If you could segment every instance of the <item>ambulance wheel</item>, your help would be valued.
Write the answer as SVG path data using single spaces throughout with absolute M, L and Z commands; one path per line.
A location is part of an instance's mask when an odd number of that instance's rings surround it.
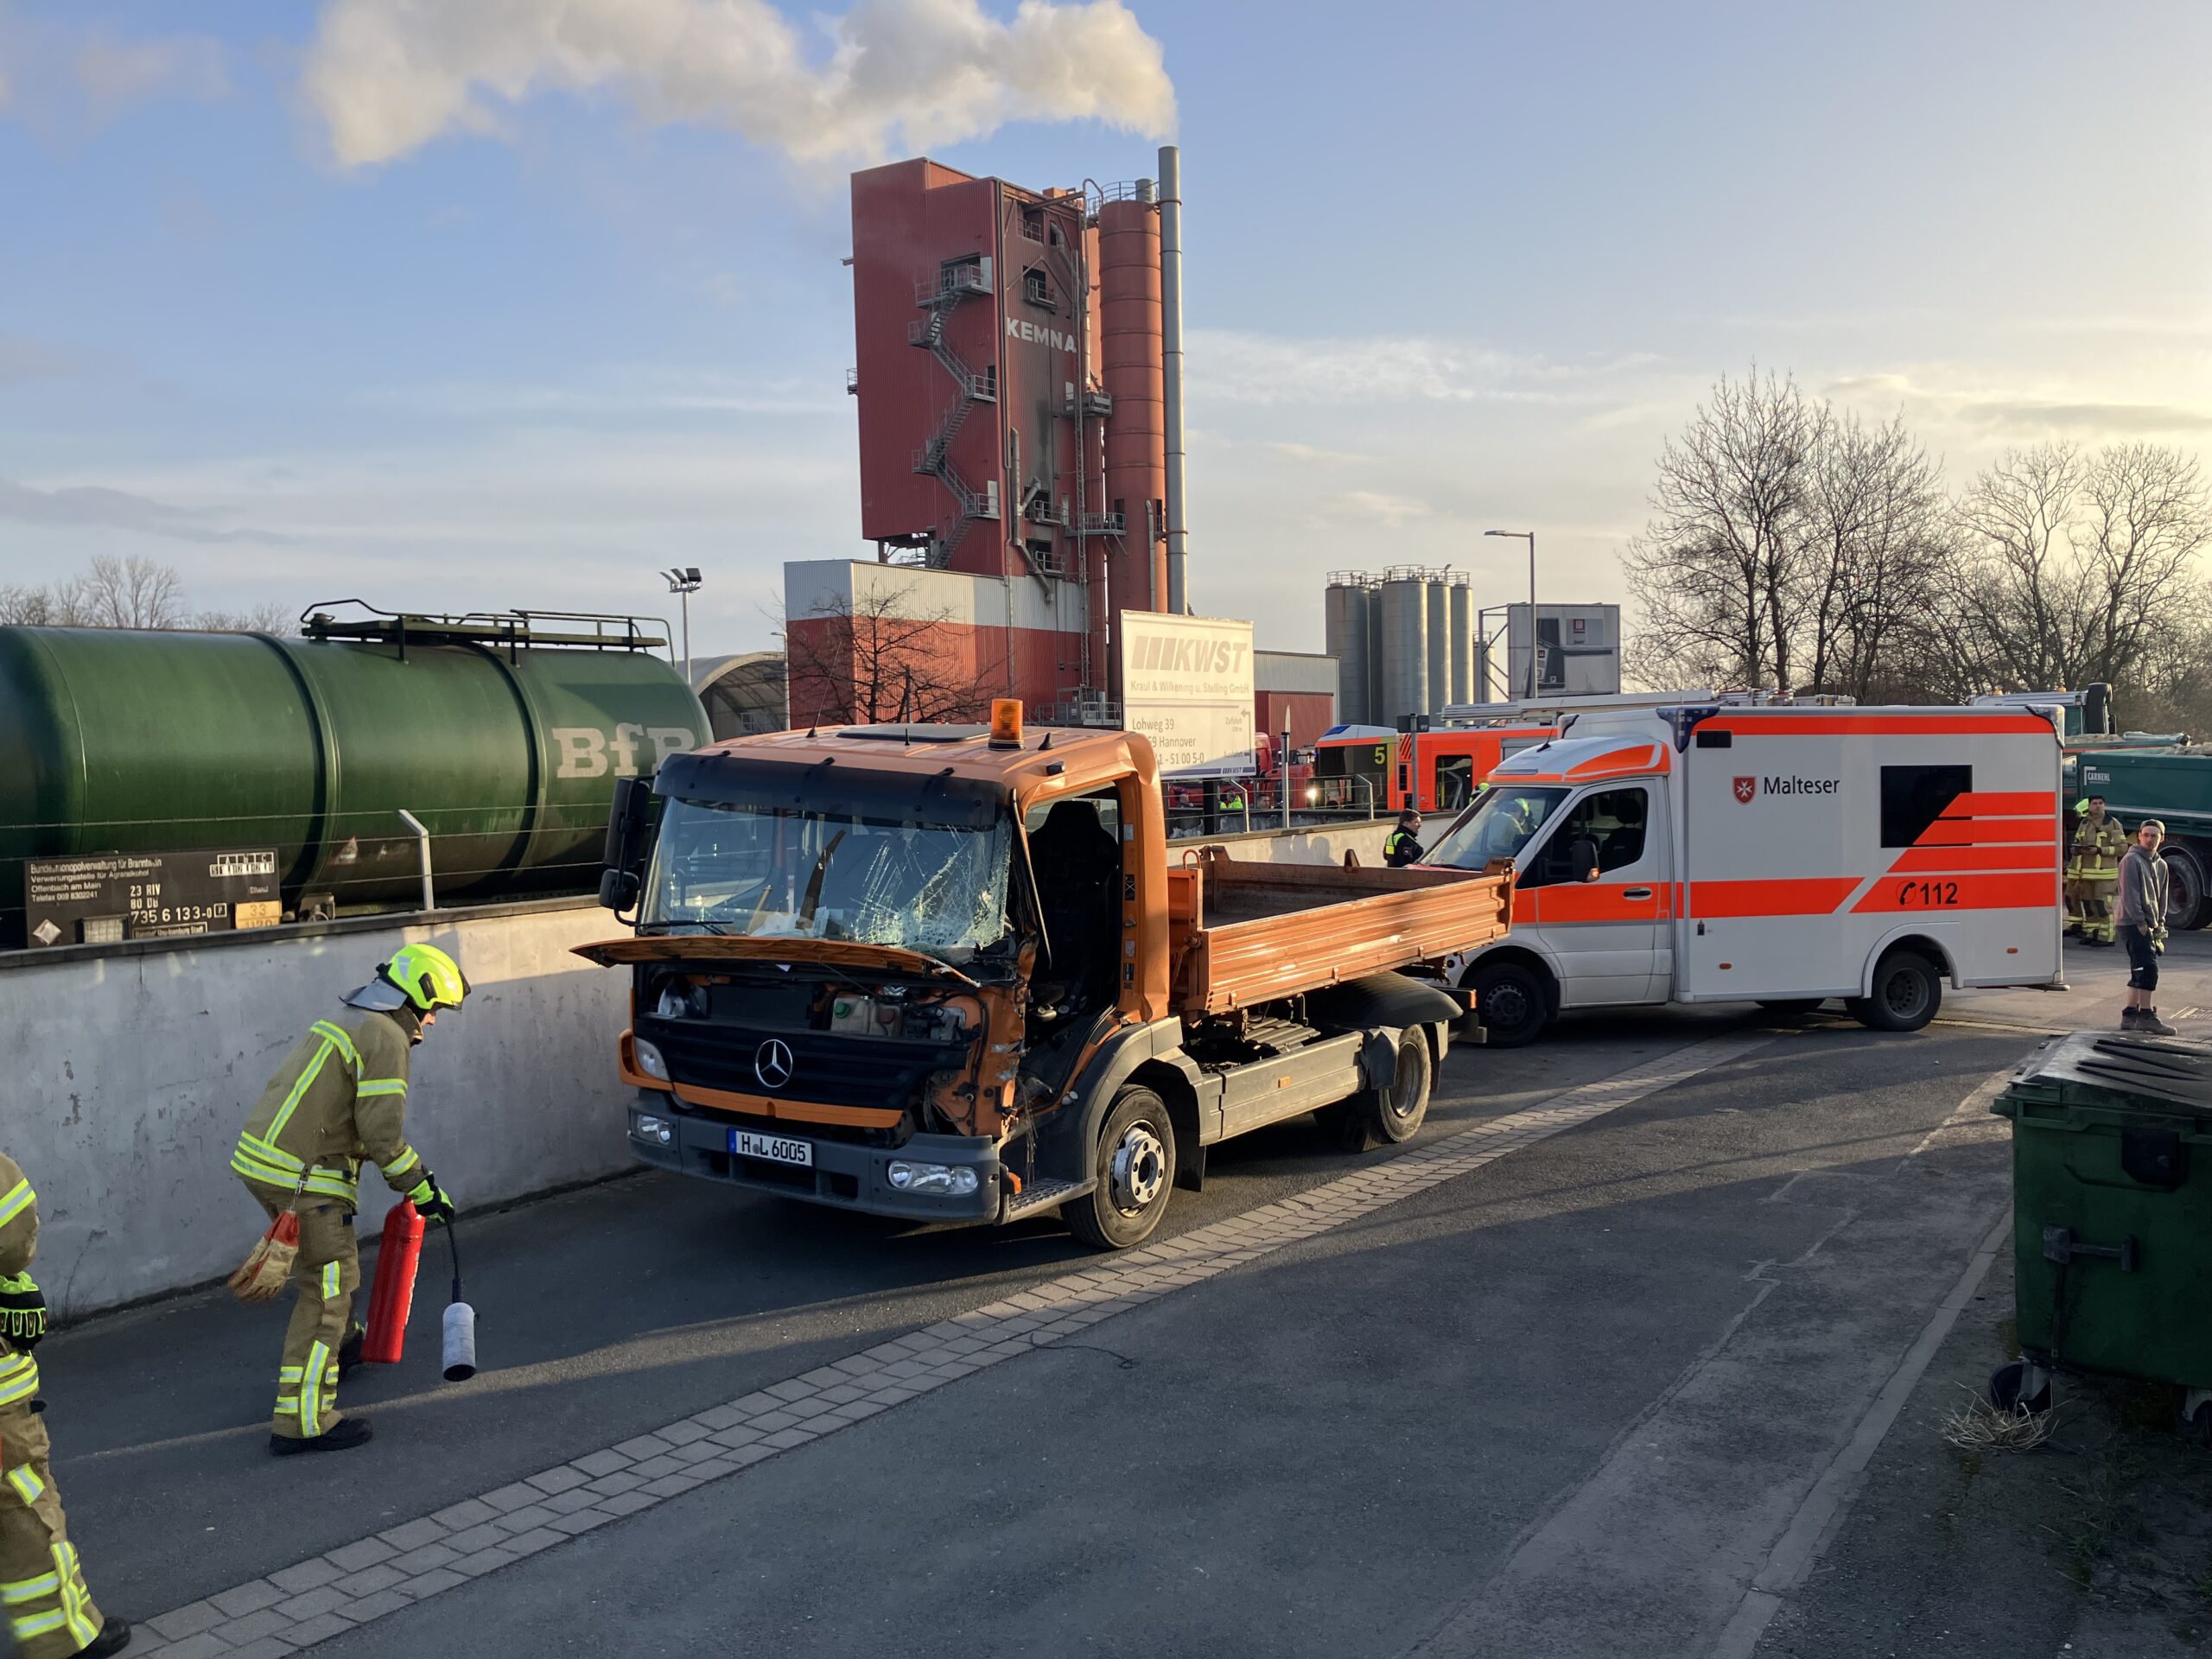
M 1899 948 L 1885 954 L 1876 968 L 1869 996 L 1859 1000 L 1854 1011 L 1862 1021 L 1873 1029 L 1894 1032 L 1913 1032 L 1923 1028 L 1935 1017 L 1942 1000 L 1942 979 L 1934 963 L 1916 950 Z
M 1077 1238 L 1096 1249 L 1121 1249 L 1139 1244 L 1154 1230 L 1166 1208 L 1175 1181 L 1175 1139 L 1173 1123 L 1164 1101 L 1149 1088 L 1133 1086 L 1122 1090 L 1101 1132 L 1095 1155 L 1093 1191 L 1064 1205 L 1062 1213 Z
M 1491 1047 L 1507 1048 L 1526 1046 L 1539 1035 L 1550 1017 L 1549 989 L 1537 971 L 1522 963 L 1509 960 L 1489 963 L 1478 969 L 1466 984 L 1476 994 L 1476 1012 L 1487 1034 L 1486 1042 Z

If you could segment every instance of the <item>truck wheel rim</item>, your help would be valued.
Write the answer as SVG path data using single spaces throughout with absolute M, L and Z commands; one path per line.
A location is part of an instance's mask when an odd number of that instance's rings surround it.
M 1402 1119 L 1411 1116 L 1420 1100 L 1421 1079 L 1415 1075 L 1416 1067 L 1425 1064 L 1425 1056 L 1413 1065 L 1405 1064 L 1402 1057 L 1389 1098 L 1389 1108 L 1394 1116 Z
M 1924 1001 L 1923 990 L 1917 975 L 1901 973 L 1893 976 L 1886 988 L 1885 1000 L 1891 1012 L 1900 1017 L 1910 1017 L 1918 1013 Z
M 1157 1197 L 1165 1180 L 1166 1155 L 1164 1145 L 1147 1123 L 1140 1122 L 1128 1126 L 1109 1162 L 1109 1185 L 1116 1206 L 1127 1214 L 1140 1211 Z
M 1501 983 L 1491 989 L 1488 996 L 1479 1006 L 1484 1013 L 1496 1014 L 1496 1023 L 1509 1030 L 1516 1029 L 1527 1020 L 1529 1012 L 1528 997 L 1521 987 L 1509 981 Z

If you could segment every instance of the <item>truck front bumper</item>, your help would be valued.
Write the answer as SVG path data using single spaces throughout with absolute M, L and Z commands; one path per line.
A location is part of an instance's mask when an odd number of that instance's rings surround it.
M 640 1164 L 732 1185 L 877 1215 L 926 1222 L 994 1222 L 1001 1211 L 1001 1172 L 996 1145 L 982 1138 L 916 1134 L 894 1150 L 810 1137 L 801 1123 L 777 1131 L 779 1138 L 807 1142 L 814 1159 L 808 1167 L 734 1154 L 732 1127 L 725 1122 L 671 1111 L 664 1096 L 653 1095 L 631 1105 L 628 1115 L 629 1145 Z M 975 1190 L 963 1194 L 919 1192 L 892 1185 L 889 1171 L 893 1163 L 973 1170 Z M 641 1128 L 641 1119 L 667 1126 L 670 1140 Z

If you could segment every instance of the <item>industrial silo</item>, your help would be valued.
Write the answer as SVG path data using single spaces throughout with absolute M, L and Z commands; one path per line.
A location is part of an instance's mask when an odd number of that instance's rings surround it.
M 1368 610 L 1371 595 L 1365 579 L 1356 573 L 1342 572 L 1331 575 L 1325 599 L 1325 650 L 1338 661 L 1338 720 L 1344 724 L 1369 723 Z
M 1382 708 L 1376 711 L 1376 724 L 1395 725 L 1403 717 L 1428 713 L 1428 584 L 1422 572 L 1398 569 L 1387 573 L 1380 589 L 1381 608 Z
M 1450 681 L 1450 639 L 1447 593 L 1448 570 L 1427 572 L 1425 588 L 1428 702 L 1417 712 L 1432 713 L 1446 701 Z
M 1474 690 L 1473 610 L 1471 589 L 1467 576 L 1453 572 L 1448 591 L 1448 658 L 1449 688 L 1448 702 L 1465 703 L 1478 700 Z
M 1382 726 L 1393 725 L 1385 701 L 1383 682 L 1382 607 L 1381 588 L 1376 578 L 1368 577 L 1363 580 L 1366 591 L 1367 688 L 1365 705 L 1369 724 Z

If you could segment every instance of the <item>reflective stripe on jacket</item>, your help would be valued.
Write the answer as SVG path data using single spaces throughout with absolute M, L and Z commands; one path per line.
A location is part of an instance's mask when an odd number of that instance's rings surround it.
M 378 1164 L 392 1191 L 404 1192 L 423 1179 L 422 1160 L 404 1137 L 410 1041 L 401 1015 L 367 1012 L 347 1025 L 320 1020 L 286 1057 L 251 1114 L 231 1162 L 234 1171 L 251 1182 L 289 1194 L 303 1193 L 358 1205 L 358 1166 L 364 1159 Z
M 35 1195 L 23 1171 L 7 1154 L 0 1151 L 0 1280 L 26 1274 L 35 1255 L 40 1224 Z M 29 1353 L 18 1353 L 6 1338 L 0 1337 L 0 1408 L 32 1397 L 39 1388 L 39 1373 Z
M 2093 826 L 2085 814 L 2077 825 L 2071 849 L 2076 873 L 2087 880 L 2110 880 L 2117 876 L 2120 860 L 2128 846 L 2128 838 L 2117 819 L 2108 814 L 2101 826 Z

